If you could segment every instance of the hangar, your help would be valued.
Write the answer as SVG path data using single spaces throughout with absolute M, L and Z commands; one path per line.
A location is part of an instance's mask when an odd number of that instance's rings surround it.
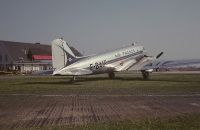
M 26 43 L 10 41 L 2 41 L 1 39 L 0 44 L 0 71 L 16 71 L 22 73 L 30 73 L 38 71 L 48 70 L 52 69 L 52 63 L 51 48 L 50 44 L 30 43 Z M 78 56 L 82 56 L 81 55 L 75 48 L 71 47 L 70 47 L 74 53 Z

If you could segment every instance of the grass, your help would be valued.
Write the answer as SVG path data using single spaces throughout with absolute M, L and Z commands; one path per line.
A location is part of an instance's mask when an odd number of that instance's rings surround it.
M 72 77 L 64 77 L 42 76 L 22 76 L 4 77 L 0 77 L 0 94 L 40 94 L 94 94 L 92 93 L 99 94 L 149 94 L 156 93 L 160 94 L 165 93 L 196 93 L 200 92 L 200 74 L 152 74 L 150 81 L 144 81 L 137 75 L 132 75 L 121 75 L 124 77 L 117 75 L 116 79 L 112 80 L 108 79 L 106 75 L 94 76 L 87 76 L 81 77 L 75 82 L 71 82 L 70 79 Z
M 70 77 L 36 76 L 0 76 L 0 94 L 98 94 L 102 95 L 111 94 L 113 95 L 118 94 L 124 95 L 129 94 L 135 95 L 140 94 L 181 94 L 200 93 L 200 74 L 152 74 L 150 81 L 143 81 L 140 75 L 124 74 L 118 74 L 116 79 L 112 80 L 108 79 L 107 75 L 91 76 L 87 76 L 79 77 L 78 81 L 74 82 L 70 82 Z M 32 130 L 39 129 L 51 129 L 55 130 L 59 129 L 64 130 L 100 130 L 160 130 L 200 130 L 200 114 L 191 114 L 176 116 L 178 117 L 156 118 L 154 119 L 150 118 L 133 122 L 129 121 L 111 122 L 90 124 L 82 126 L 51 126 L 28 128 Z M 6 101 L 1 101 L 4 106 L 11 99 L 4 97 Z M 22 99 L 15 99 L 20 101 L 25 100 L 23 96 Z M 13 103 L 16 101 L 14 99 Z

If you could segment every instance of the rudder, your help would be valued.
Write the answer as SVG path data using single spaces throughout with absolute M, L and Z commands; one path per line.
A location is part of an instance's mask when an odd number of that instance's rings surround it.
M 63 39 L 56 39 L 52 41 L 52 58 L 53 70 L 55 71 L 60 69 L 66 66 L 68 62 L 68 60 L 71 60 L 76 58 L 76 57 L 67 44 Z

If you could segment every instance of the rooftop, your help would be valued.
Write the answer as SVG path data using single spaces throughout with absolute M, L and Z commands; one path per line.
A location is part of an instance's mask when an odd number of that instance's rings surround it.
M 41 58 L 42 54 L 44 56 L 51 56 L 52 54 L 51 49 L 51 45 L 36 43 L 26 43 L 22 42 L 6 41 L 0 40 L 0 44 L 4 46 L 1 47 L 9 54 L 10 58 L 14 61 L 18 61 L 23 59 L 23 61 L 30 61 L 30 60 L 34 54 L 36 56 L 39 55 Z M 70 47 L 76 56 L 80 56 L 83 55 L 79 53 L 74 47 Z M 34 57 L 37 59 L 39 57 Z M 52 59 L 50 58 L 49 58 L 50 60 Z

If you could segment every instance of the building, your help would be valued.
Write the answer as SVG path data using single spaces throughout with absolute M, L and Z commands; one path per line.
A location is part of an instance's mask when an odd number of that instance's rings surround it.
M 38 43 L 25 43 L 9 41 L 0 41 L 0 71 L 16 71 L 22 73 L 30 73 L 38 71 L 48 70 L 52 69 L 52 64 L 51 47 L 50 45 L 46 45 Z M 82 55 L 75 49 L 76 48 L 70 47 L 75 54 L 75 55 L 80 56 Z

